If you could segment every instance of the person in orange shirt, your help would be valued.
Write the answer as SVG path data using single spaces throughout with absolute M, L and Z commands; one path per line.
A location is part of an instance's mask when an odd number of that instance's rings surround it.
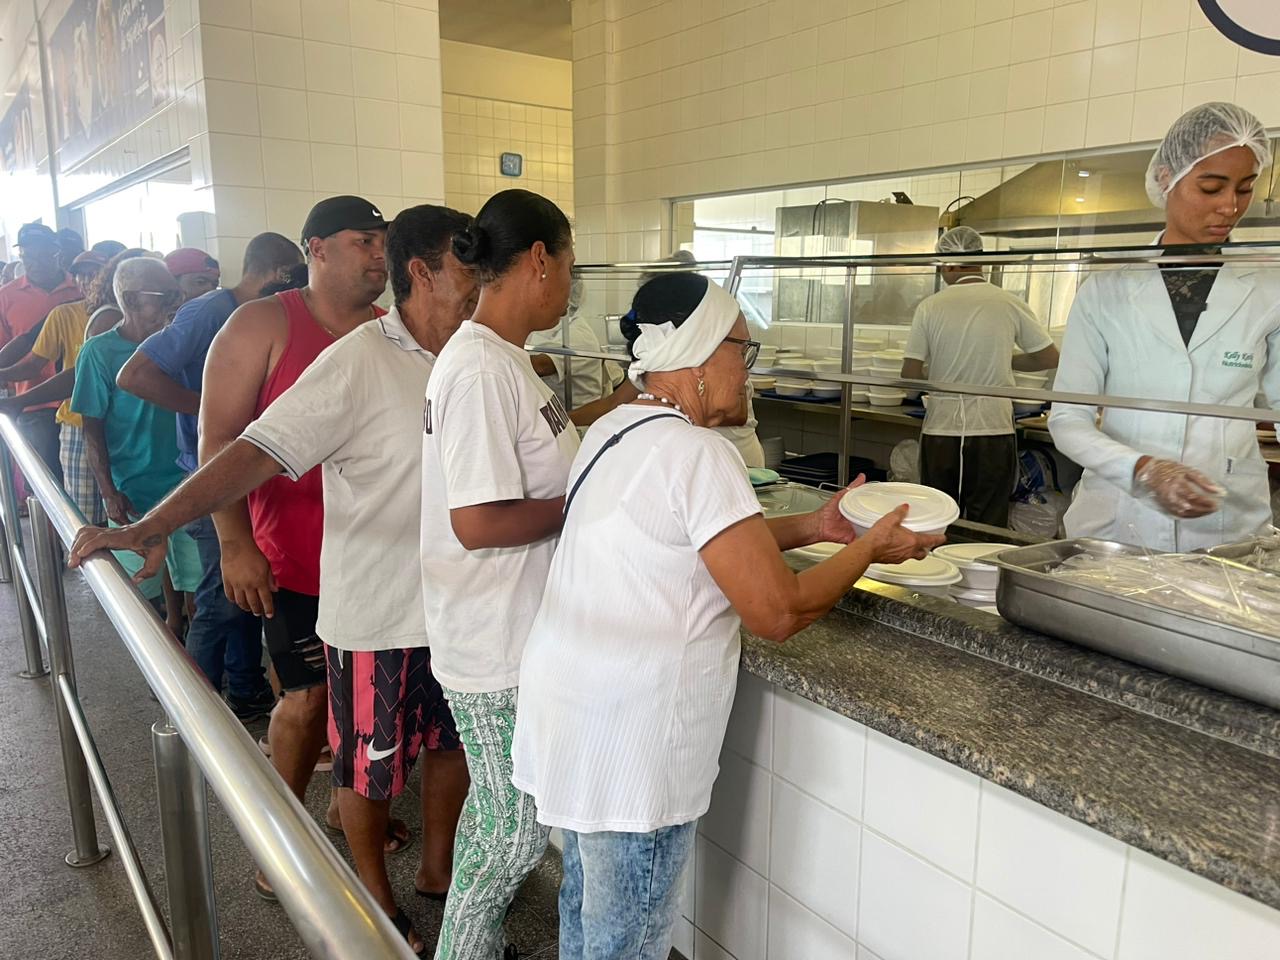
M 17 240 L 25 276 L 0 287 L 0 348 L 44 320 L 55 307 L 83 298 L 81 290 L 69 273 L 61 266 L 61 253 L 56 234 L 45 224 L 29 223 L 19 228 Z M 57 402 L 22 412 L 18 417 L 18 425 L 28 440 L 61 483 L 62 473 L 59 458 L 59 425 L 56 419 Z M 55 371 L 50 363 L 34 376 L 34 384 L 46 379 Z M 25 392 L 33 383 L 29 381 L 17 383 L 17 392 Z

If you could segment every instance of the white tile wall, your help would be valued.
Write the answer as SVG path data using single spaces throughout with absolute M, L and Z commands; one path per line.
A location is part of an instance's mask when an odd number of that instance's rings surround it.
M 856 942 L 826 922 L 775 886 L 769 892 L 768 957 L 772 960 L 813 960 L 818 957 L 827 960 L 858 960 L 858 948 Z
M 534 105 L 451 94 L 443 97 L 444 159 L 446 198 L 450 206 L 474 214 L 491 195 L 504 189 L 520 188 L 538 192 L 552 200 L 573 219 L 574 212 L 573 167 L 573 131 L 570 111 Z M 523 155 L 525 172 L 517 179 L 499 174 L 499 155 L 506 151 Z
M 675 942 L 689 960 L 828 960 L 1262 960 L 1271 944 L 1280 943 L 1280 913 L 1136 850 L 994 784 L 985 781 L 743 673 L 711 812 L 701 825 Z
M 1255 960 L 1280 955 L 1280 913 L 1139 851 L 1130 851 L 1124 906 L 1117 960 L 1172 960 L 1176 958 L 1213 958 L 1217 960 Z
M 967 881 L 973 877 L 978 826 L 979 782 L 977 777 L 933 756 L 873 731 L 868 734 L 866 769 L 866 806 L 864 818 L 867 825 L 902 845 L 921 854 L 934 864 Z
M 968 954 L 972 888 L 870 831 L 863 836 L 859 910 L 861 919 L 857 940 L 886 960 L 915 960 L 926 957 L 936 960 L 963 960 Z
M 983 782 L 976 885 L 998 899 L 1093 952 L 1108 955 L 1113 948 L 1118 924 L 1125 865 L 1125 845 L 993 784 Z
M 1208 98 L 1237 99 L 1254 109 L 1268 125 L 1280 125 L 1280 58 L 1240 52 L 1211 27 L 1194 0 L 814 0 L 711 0 L 685 3 L 574 1 L 577 243 L 607 259 L 620 259 L 649 245 L 668 246 L 671 238 L 623 225 L 622 209 L 640 203 L 660 212 L 667 198 L 767 188 L 816 180 L 837 181 L 881 173 L 1150 141 L 1168 116 Z
M 727 852 L 764 877 L 770 874 L 771 779 L 768 772 L 731 751 L 724 751 L 709 810 L 699 825 L 699 830 Z
M 852 939 L 857 933 L 857 897 L 861 833 L 857 823 L 806 795 L 786 781 L 774 779 L 768 878 L 772 883 L 800 901 L 830 924 Z
M 862 819 L 864 764 L 867 735 L 865 727 L 787 691 L 780 691 L 773 697 L 774 713 L 773 768 L 776 774 L 850 818 Z
M 376 201 L 389 218 L 409 203 L 441 202 L 445 195 L 440 83 L 438 12 L 429 0 L 199 0 L 200 19 L 191 31 L 199 50 L 192 87 L 203 102 L 205 121 L 191 127 L 190 137 L 210 132 L 201 176 L 214 187 L 214 243 L 231 250 L 268 227 L 294 237 L 313 202 L 335 192 L 360 192 Z M 228 280 L 235 281 L 235 267 L 227 262 Z

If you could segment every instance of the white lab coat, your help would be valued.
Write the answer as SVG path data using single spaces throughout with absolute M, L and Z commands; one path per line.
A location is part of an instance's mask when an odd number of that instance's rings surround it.
M 1112 408 L 1105 409 L 1100 425 L 1094 407 L 1054 404 L 1048 426 L 1058 449 L 1085 469 L 1063 523 L 1069 537 L 1089 536 L 1147 546 L 1153 550 L 1183 552 L 1242 539 L 1268 529 L 1271 519 L 1268 477 L 1252 421 L 1178 415 Z M 1070 312 L 1055 388 L 1059 391 L 1250 407 L 1261 397 L 1264 406 L 1280 409 L 1280 277 L 1262 267 L 1226 265 L 1220 270 L 1188 346 L 1183 343 L 1159 268 L 1144 265 L 1095 273 L 1082 284 Z M 1142 454 L 1181 462 L 1199 470 L 1227 490 L 1221 509 L 1205 517 L 1181 521 L 1162 511 L 1151 498 L 1138 498 L 1132 475 Z

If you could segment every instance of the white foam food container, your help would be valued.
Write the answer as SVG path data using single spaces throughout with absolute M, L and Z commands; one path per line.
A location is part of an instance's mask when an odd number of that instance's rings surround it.
M 839 552 L 846 545 L 832 542 L 820 542 L 789 550 L 788 554 L 814 563 L 818 563 L 829 558 Z
M 850 400 L 851 404 L 867 404 L 869 400 L 868 392 L 864 389 L 861 390 L 854 388 L 850 392 Z
M 811 392 L 814 397 L 825 399 L 834 399 L 840 397 L 841 393 L 841 386 L 824 381 L 815 381 L 812 386 Z
M 751 386 L 757 391 L 762 391 L 773 390 L 776 385 L 776 378 L 768 375 L 761 375 L 757 376 L 751 376 L 749 379 Z
M 900 349 L 888 349 L 878 351 L 873 354 L 873 363 L 878 366 L 885 365 L 895 365 L 900 366 L 905 357 L 904 351 Z
M 855 528 L 859 535 L 864 534 L 882 517 L 905 502 L 911 509 L 903 525 L 915 533 L 942 533 L 960 517 L 960 510 L 955 500 L 943 492 L 924 485 L 901 482 L 873 482 L 867 483 L 844 494 L 839 503 L 840 512 Z
M 840 373 L 841 361 L 838 359 L 820 359 L 814 362 L 814 370 L 819 373 Z
M 898 389 L 877 387 L 868 387 L 868 393 L 869 403 L 874 406 L 893 407 L 900 406 L 907 396 L 906 392 Z
M 1011 547 L 1005 544 L 962 543 L 944 545 L 933 550 L 934 555 L 944 558 L 958 567 L 962 575 L 961 586 L 967 590 L 986 590 L 993 597 L 999 582 L 999 568 L 983 560 Z
M 810 381 L 805 380 L 780 378 L 776 381 L 775 392 L 784 397 L 800 397 L 807 396 L 810 391 Z
M 853 340 L 853 347 L 856 352 L 873 352 L 881 350 L 885 347 L 885 341 L 882 337 L 874 336 L 856 336 Z
M 944 598 L 950 597 L 950 587 L 961 580 L 960 571 L 952 564 L 940 558 L 929 556 L 921 560 L 910 560 L 896 565 L 871 564 L 863 576 L 884 583 L 911 588 L 920 592 Z

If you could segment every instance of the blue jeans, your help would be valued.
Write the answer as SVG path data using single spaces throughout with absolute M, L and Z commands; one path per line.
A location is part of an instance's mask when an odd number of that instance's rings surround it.
M 681 898 L 681 879 L 693 849 L 696 821 L 645 833 L 601 832 L 584 834 L 564 829 L 563 878 L 559 896 L 559 955 L 562 960 L 665 960 L 669 956 Z
M 211 517 L 204 517 L 187 525 L 186 531 L 196 543 L 203 572 L 195 595 L 196 611 L 187 634 L 186 649 L 217 691 L 221 693 L 225 673 L 229 695 L 239 699 L 252 700 L 268 689 L 262 664 L 261 624 L 257 617 L 244 611 L 226 597 L 222 586 L 220 546 Z

